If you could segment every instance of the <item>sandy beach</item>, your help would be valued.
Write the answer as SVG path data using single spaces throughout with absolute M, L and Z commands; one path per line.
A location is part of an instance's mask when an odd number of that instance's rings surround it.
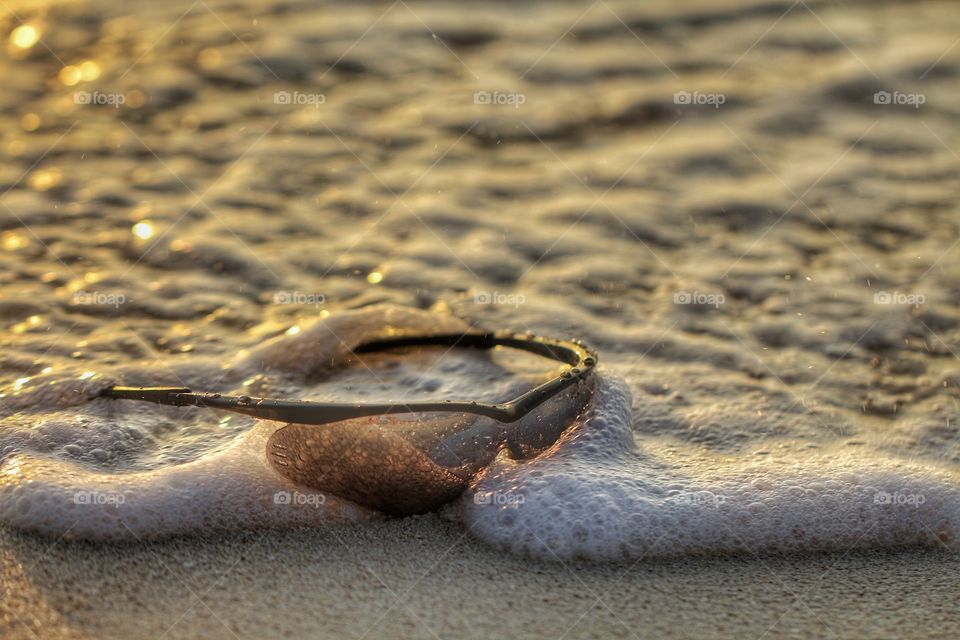
M 496 552 L 469 539 L 459 526 L 430 516 L 348 529 L 229 536 L 212 539 L 102 548 L 59 544 L 3 533 L 3 581 L 10 590 L 2 603 L 5 638 L 231 638 L 266 637 L 352 638 L 479 638 L 528 636 L 550 638 L 837 638 L 949 638 L 958 626 L 956 579 L 960 561 L 954 553 L 901 551 L 635 563 L 631 566 L 597 566 L 531 562 Z
M 392 2 L 7 0 L 0 4 L 0 293 L 0 638 L 69 638 L 944 638 L 958 636 L 960 293 L 960 154 L 960 12 L 948 2 L 464 2 Z M 291 516 L 277 529 L 260 527 L 279 512 L 256 502 L 286 484 L 237 454 L 254 422 L 202 413 L 83 404 L 76 394 L 104 379 L 333 400 L 384 391 L 361 369 L 318 381 L 309 364 L 326 360 L 341 335 L 375 335 L 380 308 L 414 310 L 442 326 L 476 326 L 583 340 L 599 352 L 609 402 L 537 461 L 493 464 L 481 487 L 514 490 L 530 501 L 521 518 L 473 502 L 410 518 L 382 519 L 331 498 L 330 512 Z M 499 364 L 458 356 L 375 371 L 418 393 L 495 393 L 513 381 Z M 130 493 L 129 513 L 161 522 L 150 542 L 107 508 L 117 542 L 78 542 L 64 495 L 113 483 Z M 326 322 L 339 330 L 316 354 L 296 338 L 321 335 Z M 195 504 L 176 502 L 183 485 L 196 485 Z M 82 534 L 108 538 L 91 515 Z M 170 504 L 195 518 L 180 529 Z M 248 510 L 223 514 L 232 495 Z M 577 445 L 606 428 L 606 442 Z

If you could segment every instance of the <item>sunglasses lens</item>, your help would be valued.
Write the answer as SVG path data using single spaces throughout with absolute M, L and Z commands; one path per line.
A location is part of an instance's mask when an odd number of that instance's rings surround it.
M 589 398 L 587 384 L 573 386 L 545 402 L 521 420 L 510 424 L 471 414 L 415 413 L 350 420 L 324 425 L 289 424 L 277 430 L 268 441 L 267 454 L 275 470 L 297 484 L 335 495 L 394 516 L 410 515 L 434 510 L 459 496 L 477 473 L 490 464 L 501 450 L 507 449 L 513 458 L 527 458 L 552 445 L 583 410 Z
M 406 515 L 426 512 L 454 499 L 465 489 L 475 469 L 490 462 L 499 450 L 501 425 L 487 418 L 472 416 L 439 416 L 435 414 L 406 414 L 381 418 L 349 420 L 322 426 L 290 424 L 277 430 L 269 439 L 267 447 L 268 457 L 277 471 L 298 484 L 336 495 L 391 515 Z

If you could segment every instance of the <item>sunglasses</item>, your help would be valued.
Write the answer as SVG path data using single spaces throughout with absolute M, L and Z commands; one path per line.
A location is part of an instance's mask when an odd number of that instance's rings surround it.
M 208 407 L 288 423 L 270 435 L 266 453 L 274 469 L 297 484 L 336 495 L 391 515 L 408 515 L 431 511 L 459 496 L 477 473 L 492 462 L 504 449 L 514 458 L 528 458 L 550 447 L 578 416 L 590 398 L 597 355 L 581 343 L 506 332 L 399 336 L 363 343 L 352 350 L 357 354 L 430 346 L 461 347 L 484 350 L 500 347 L 522 350 L 569 365 L 559 375 L 508 401 L 493 404 L 466 400 L 439 400 L 387 403 L 326 403 L 193 392 L 189 388 L 110 386 L 100 394 L 105 398 L 146 401 L 164 405 Z M 357 420 L 379 415 L 379 420 Z

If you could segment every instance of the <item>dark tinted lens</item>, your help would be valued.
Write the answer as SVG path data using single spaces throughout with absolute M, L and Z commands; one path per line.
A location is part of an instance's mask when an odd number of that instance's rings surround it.
M 464 490 L 472 474 L 467 471 L 467 464 L 440 464 L 429 455 L 436 447 L 430 447 L 428 431 L 446 430 L 447 424 L 459 416 L 438 417 L 434 414 L 405 414 L 381 419 L 356 419 L 321 426 L 291 424 L 281 428 L 268 441 L 268 455 L 276 470 L 298 484 L 333 494 L 392 515 L 403 515 L 425 512 L 453 499 Z M 497 424 L 488 419 L 478 417 L 478 421 Z
M 268 441 L 268 456 L 277 471 L 298 484 L 342 497 L 367 507 L 400 516 L 430 511 L 454 499 L 465 490 L 474 476 L 493 460 L 502 449 L 508 448 L 513 457 L 529 457 L 550 446 L 582 411 L 589 397 L 588 383 L 580 383 L 542 404 L 520 421 L 508 424 L 470 414 L 416 413 L 350 420 L 324 425 L 289 424 L 277 430 Z

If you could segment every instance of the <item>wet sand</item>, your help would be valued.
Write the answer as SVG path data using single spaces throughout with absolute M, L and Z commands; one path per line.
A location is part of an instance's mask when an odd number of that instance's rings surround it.
M 230 536 L 213 539 L 108 547 L 63 545 L 3 532 L 3 580 L 10 593 L 3 599 L 4 638 L 244 638 L 267 637 L 354 638 L 479 638 L 530 636 L 548 638 L 807 638 L 952 637 L 958 625 L 956 577 L 960 561 L 955 553 L 908 551 L 687 560 L 671 562 L 642 561 L 630 566 L 600 566 L 535 563 L 500 553 L 471 540 L 459 525 L 430 516 L 348 529 Z

